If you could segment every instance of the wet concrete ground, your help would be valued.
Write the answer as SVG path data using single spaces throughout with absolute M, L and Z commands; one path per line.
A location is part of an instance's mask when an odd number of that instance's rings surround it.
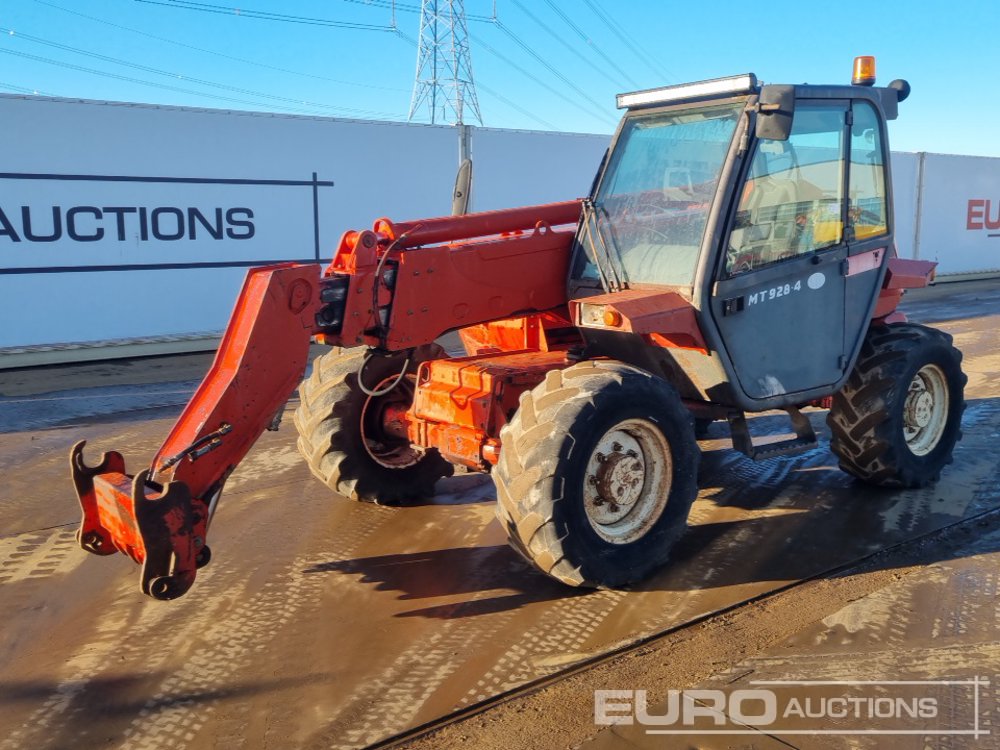
M 860 486 L 838 470 L 825 444 L 807 454 L 754 463 L 729 450 L 720 424 L 703 443 L 700 495 L 673 565 L 630 592 L 575 592 L 530 571 L 507 547 L 493 515 L 493 487 L 487 478 L 469 474 L 441 481 L 436 496 L 416 508 L 391 509 L 346 502 L 315 481 L 297 455 L 290 419 L 277 434 L 267 433 L 230 481 L 209 537 L 215 557 L 188 595 L 173 604 L 150 601 L 137 592 L 137 568 L 124 557 L 96 558 L 79 550 L 72 539 L 78 514 L 67 474 L 69 444 L 85 437 L 92 460 L 101 449 L 122 449 L 133 471 L 152 455 L 193 385 L 194 360 L 187 359 L 172 378 L 169 364 L 149 360 L 88 370 L 77 383 L 62 370 L 0 374 L 0 704 L 0 747 L 360 747 L 616 647 L 820 573 L 1000 504 L 999 282 L 974 282 L 929 290 L 907 301 L 913 319 L 940 322 L 966 354 L 968 410 L 954 464 L 934 489 L 887 493 Z M 816 632 L 793 645 L 806 672 L 849 645 Z M 978 650 L 967 676 L 1000 675 L 994 636 L 992 649 Z M 841 671 L 854 678 L 869 660 L 853 644 Z M 786 652 L 769 665 L 769 674 L 799 673 Z M 953 590 L 954 602 L 986 595 L 992 579 L 978 588 Z M 905 618 L 918 619 L 928 603 L 912 598 Z M 755 419 L 754 431 L 781 429 L 780 419 Z M 892 608 L 884 627 L 898 626 L 900 612 Z M 811 419 L 821 429 L 824 413 L 816 410 Z M 960 628 L 953 634 L 960 652 L 964 640 Z
M 730 663 L 707 679 L 679 687 L 690 691 L 707 690 L 730 696 L 742 691 L 768 691 L 774 695 L 775 714 L 765 717 L 764 699 L 724 704 L 714 711 L 716 695 L 686 694 L 709 714 L 684 721 L 682 692 L 672 699 L 655 690 L 647 701 L 649 716 L 668 716 L 673 705 L 678 717 L 667 726 L 635 722 L 603 729 L 595 738 L 580 745 L 584 750 L 683 748 L 725 750 L 740 742 L 755 748 L 860 749 L 928 750 L 932 748 L 1000 748 L 1000 612 L 997 595 L 1000 584 L 1000 532 L 996 518 L 961 530 L 959 544 L 928 545 L 919 554 L 925 564 L 830 612 L 818 612 L 815 620 L 755 656 Z

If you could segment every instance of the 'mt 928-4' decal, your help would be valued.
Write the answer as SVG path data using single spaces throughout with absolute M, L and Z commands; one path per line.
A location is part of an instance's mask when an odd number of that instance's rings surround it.
M 789 295 L 802 289 L 802 282 L 797 280 L 794 284 L 788 283 L 780 285 L 749 294 L 747 301 L 748 306 L 750 306 L 768 301 L 775 300 Z
M 803 289 L 803 283 L 801 279 L 796 281 L 779 285 L 748 294 L 747 301 L 748 306 L 776 300 L 780 298 L 786 297 Z M 809 276 L 805 283 L 806 288 L 817 290 L 825 284 L 826 278 L 823 273 L 818 272 Z

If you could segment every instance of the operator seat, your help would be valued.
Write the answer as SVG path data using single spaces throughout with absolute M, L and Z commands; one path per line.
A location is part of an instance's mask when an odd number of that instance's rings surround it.
M 778 260 L 780 256 L 792 249 L 793 236 L 796 226 L 796 206 L 798 202 L 798 182 L 782 176 L 765 175 L 752 180 L 752 190 L 744 197 L 738 210 L 743 219 L 741 225 L 733 230 L 730 236 L 729 251 L 730 256 L 749 256 L 750 269 Z

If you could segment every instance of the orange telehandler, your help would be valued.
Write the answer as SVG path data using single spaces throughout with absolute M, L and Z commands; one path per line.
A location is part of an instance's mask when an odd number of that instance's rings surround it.
M 95 468 L 84 464 L 82 441 L 71 450 L 72 475 L 83 511 L 78 541 L 93 554 L 125 553 L 142 565 L 141 589 L 159 600 L 181 596 L 210 557 L 206 534 L 227 478 L 265 429 L 276 429 L 286 401 L 299 386 L 298 444 L 313 473 L 335 491 L 352 499 L 398 505 L 425 495 L 457 465 L 493 474 L 498 516 L 514 548 L 540 570 L 570 585 L 618 587 L 640 579 L 666 561 L 697 493 L 697 431 L 714 420 L 727 420 L 735 448 L 756 459 L 812 448 L 817 440 L 803 407 L 827 407 L 832 449 L 845 471 L 876 486 L 919 487 L 937 480 L 959 437 L 964 385 L 960 354 L 945 333 L 907 322 L 896 307 L 904 290 L 930 282 L 935 264 L 895 257 L 887 125 L 910 90 L 905 80 L 875 88 L 872 59 L 859 57 L 851 86 L 763 85 L 751 74 L 618 95 L 625 113 L 588 197 L 580 201 L 409 222 L 376 221 L 371 230 L 345 232 L 330 266 L 283 264 L 250 270 L 212 367 L 147 469 L 129 476 L 120 453 L 106 453 Z M 786 410 L 796 437 L 761 445 L 753 441 L 745 415 L 772 409 Z M 458 329 L 468 356 L 449 358 L 434 341 Z M 314 360 L 311 375 L 301 385 L 311 340 L 336 347 Z

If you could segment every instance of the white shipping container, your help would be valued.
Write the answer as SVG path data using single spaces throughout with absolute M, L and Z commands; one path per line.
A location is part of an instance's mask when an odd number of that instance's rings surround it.
M 922 190 L 919 211 L 919 229 L 916 235 L 916 255 L 922 259 L 938 261 L 938 274 L 967 274 L 1000 271 L 1000 158 L 929 154 L 923 154 Z

